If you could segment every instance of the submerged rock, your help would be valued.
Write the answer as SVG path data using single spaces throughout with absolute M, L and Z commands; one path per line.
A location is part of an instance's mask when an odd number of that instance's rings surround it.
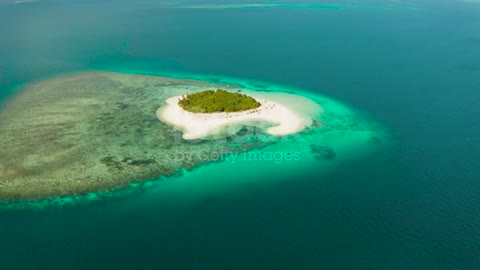
M 310 145 L 311 153 L 313 153 L 315 158 L 319 160 L 333 160 L 336 158 L 336 154 L 334 150 L 331 148 L 325 146 L 313 144 Z

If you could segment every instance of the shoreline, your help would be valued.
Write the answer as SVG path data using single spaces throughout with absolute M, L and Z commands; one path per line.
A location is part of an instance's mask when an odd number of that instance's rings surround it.
M 261 103 L 260 107 L 253 109 L 236 112 L 198 113 L 190 112 L 180 107 L 178 103 L 182 98 L 182 96 L 174 96 L 165 100 L 166 104 L 158 109 L 156 113 L 158 119 L 163 122 L 173 126 L 183 132 L 182 139 L 189 140 L 225 137 L 233 135 L 239 131 L 244 126 L 251 126 L 258 127 L 265 130 L 269 135 L 276 136 L 281 136 L 290 135 L 301 131 L 307 127 L 312 125 L 312 116 L 309 111 L 299 112 L 292 108 L 294 106 L 285 100 L 289 99 L 291 103 L 302 104 L 306 108 L 318 107 L 313 110 L 319 115 L 323 110 L 321 106 L 306 98 L 299 96 L 280 92 L 273 94 L 268 94 L 260 95 L 249 92 L 248 95 L 254 98 Z M 272 98 L 274 94 L 277 98 Z

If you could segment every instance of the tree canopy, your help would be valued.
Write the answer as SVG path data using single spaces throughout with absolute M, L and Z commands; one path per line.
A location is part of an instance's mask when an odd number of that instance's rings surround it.
M 230 112 L 235 112 L 258 108 L 261 104 L 252 97 L 239 93 L 230 92 L 220 89 L 215 90 L 208 90 L 186 95 L 178 102 L 179 106 L 188 111 L 198 113 Z

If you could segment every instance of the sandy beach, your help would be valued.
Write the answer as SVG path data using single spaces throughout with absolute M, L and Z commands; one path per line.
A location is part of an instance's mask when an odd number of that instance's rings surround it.
M 276 98 L 273 100 L 265 95 L 248 94 L 261 103 L 261 106 L 255 109 L 239 112 L 203 113 L 197 113 L 189 112 L 180 107 L 178 103 L 182 96 L 176 96 L 166 99 L 166 105 L 158 109 L 157 114 L 157 118 L 162 121 L 175 127 L 183 132 L 183 138 L 187 140 L 191 140 L 209 137 L 223 137 L 235 134 L 243 126 L 248 126 L 265 127 L 268 134 L 278 136 L 293 134 L 298 132 L 311 125 L 312 123 L 311 117 L 304 111 L 293 110 L 291 105 L 297 105 L 294 107 L 302 107 L 298 104 L 305 103 L 305 108 L 312 107 L 312 101 L 302 97 L 289 94 L 279 93 L 275 94 Z M 318 111 L 321 110 L 321 106 L 315 104 Z M 284 102 L 278 102 L 281 98 Z

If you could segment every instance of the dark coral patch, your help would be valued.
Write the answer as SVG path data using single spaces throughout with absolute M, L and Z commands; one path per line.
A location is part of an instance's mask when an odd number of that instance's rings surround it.
M 317 160 L 333 160 L 336 158 L 336 154 L 334 150 L 331 148 L 325 146 L 312 144 L 310 146 L 311 152 Z

